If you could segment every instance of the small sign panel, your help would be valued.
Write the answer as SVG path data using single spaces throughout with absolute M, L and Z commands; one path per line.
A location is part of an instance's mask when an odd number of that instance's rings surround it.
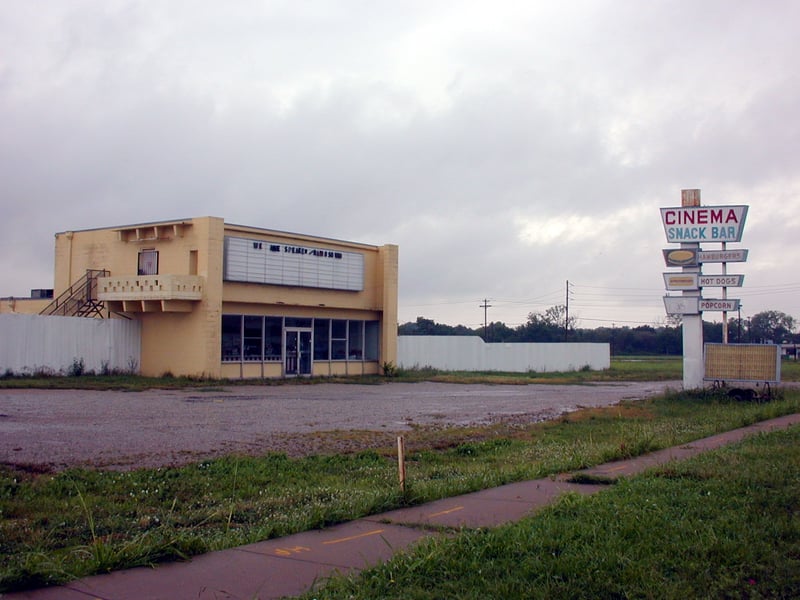
M 738 274 L 720 274 L 716 275 L 699 275 L 699 283 L 700 287 L 742 287 L 744 278 L 744 275 Z
M 698 253 L 697 249 L 664 249 L 663 252 L 666 266 L 671 267 L 694 267 L 698 266 Z
M 709 251 L 700 251 L 698 254 L 698 261 L 701 263 L 746 262 L 749 250 L 745 249 L 725 249 L 727 250 Z
M 663 275 L 666 290 L 680 290 L 691 291 L 699 289 L 699 273 L 664 273 Z
M 711 311 L 734 312 L 739 309 L 740 300 L 736 299 L 708 299 L 702 298 L 699 303 L 699 309 L 702 311 Z
M 780 383 L 780 345 L 753 344 L 710 344 L 705 344 L 705 373 L 704 378 L 711 381 L 734 382 L 757 382 Z
M 664 296 L 664 303 L 667 315 L 695 315 L 699 314 L 699 297 L 695 296 Z
M 742 236 L 748 208 L 745 204 L 734 206 L 690 206 L 666 208 L 661 208 L 662 221 L 667 241 L 672 243 L 691 242 L 697 243 L 708 242 L 740 242 Z

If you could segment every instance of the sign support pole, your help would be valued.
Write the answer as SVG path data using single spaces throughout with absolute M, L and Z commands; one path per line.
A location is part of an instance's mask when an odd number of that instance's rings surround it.
M 683 353 L 683 390 L 701 389 L 704 385 L 703 338 L 702 311 L 698 314 L 688 314 L 683 316 L 682 323 Z M 682 190 L 682 206 L 700 206 L 700 189 Z M 681 247 L 699 252 L 700 248 L 699 242 L 681 243 Z M 699 273 L 701 268 L 695 266 L 682 268 L 683 273 Z M 684 297 L 691 296 L 700 297 L 700 291 L 682 291 Z
M 722 315 L 722 343 L 727 345 L 728 341 L 728 331 L 727 312 L 723 310 Z M 723 262 L 721 266 L 722 272 L 722 276 L 727 275 L 727 263 Z M 727 301 L 727 286 L 722 288 L 722 299 Z M 727 248 L 727 244 L 724 242 L 722 242 L 721 247 L 723 254 Z
M 686 390 L 702 388 L 704 376 L 703 351 L 703 334 L 702 313 L 685 315 L 684 314 L 682 324 L 683 352 L 683 388 Z M 684 291 L 682 296 L 700 296 L 698 291 Z M 683 272 L 692 272 L 697 271 L 697 267 L 684 267 Z M 690 244 L 696 246 L 698 244 Z
M 702 315 L 684 315 L 683 324 L 683 386 L 684 390 L 698 389 L 703 387 L 704 370 L 703 357 L 703 336 Z

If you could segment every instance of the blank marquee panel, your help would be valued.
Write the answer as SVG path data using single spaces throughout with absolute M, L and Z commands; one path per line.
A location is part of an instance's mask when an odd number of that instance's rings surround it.
M 323 248 L 302 246 L 275 242 L 261 239 L 250 239 L 227 236 L 225 240 L 224 273 L 224 280 L 231 281 L 352 291 L 362 291 L 364 287 L 364 254 Z
M 717 381 L 746 381 L 779 383 L 780 379 L 780 346 L 774 345 L 750 344 L 705 344 L 705 379 Z

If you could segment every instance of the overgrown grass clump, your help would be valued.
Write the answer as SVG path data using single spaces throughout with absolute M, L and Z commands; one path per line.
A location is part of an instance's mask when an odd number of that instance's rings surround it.
M 628 480 L 590 497 L 570 495 L 524 521 L 495 529 L 465 531 L 454 537 L 433 537 L 411 552 L 351 577 L 337 577 L 312 594 L 314 598 L 381 599 L 508 598 L 796 598 L 800 592 L 800 426 L 790 430 L 758 436 L 732 446 Z
M 396 465 L 391 448 L 348 454 L 291 459 L 281 453 L 257 457 L 231 456 L 178 468 L 144 469 L 127 472 L 74 469 L 60 473 L 34 473 L 20 469 L 0 468 L 0 591 L 56 583 L 99 572 L 184 557 L 329 525 L 391 509 L 512 482 L 565 472 L 682 443 L 736 427 L 800 410 L 800 392 L 794 391 L 769 403 L 740 403 L 710 393 L 680 394 L 571 413 L 554 422 L 527 425 L 461 429 L 418 429 L 408 433 L 407 490 L 401 493 L 396 480 Z

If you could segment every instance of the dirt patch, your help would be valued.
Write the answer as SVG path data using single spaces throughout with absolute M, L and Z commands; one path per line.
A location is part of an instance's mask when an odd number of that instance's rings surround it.
M 631 418 L 648 419 L 653 417 L 652 413 L 647 409 L 639 405 L 624 403 L 613 406 L 586 408 L 569 413 L 563 416 L 563 420 L 567 422 L 581 422 L 589 420 L 594 420 L 614 418 L 618 418 L 633 419 Z
M 302 386 L 248 386 L 209 390 L 156 390 L 140 392 L 65 390 L 2 390 L 0 398 L 0 463 L 40 470 L 84 466 L 118 469 L 178 465 L 232 453 L 255 455 L 278 451 L 293 456 L 321 453 L 349 452 L 367 448 L 390 447 L 399 433 L 434 432 L 438 428 L 503 426 L 512 427 L 552 419 L 582 407 L 614 406 L 622 400 L 645 398 L 681 386 L 678 382 L 595 384 L 591 385 L 516 385 L 512 386 L 432 383 L 391 383 L 383 385 L 325 384 Z

